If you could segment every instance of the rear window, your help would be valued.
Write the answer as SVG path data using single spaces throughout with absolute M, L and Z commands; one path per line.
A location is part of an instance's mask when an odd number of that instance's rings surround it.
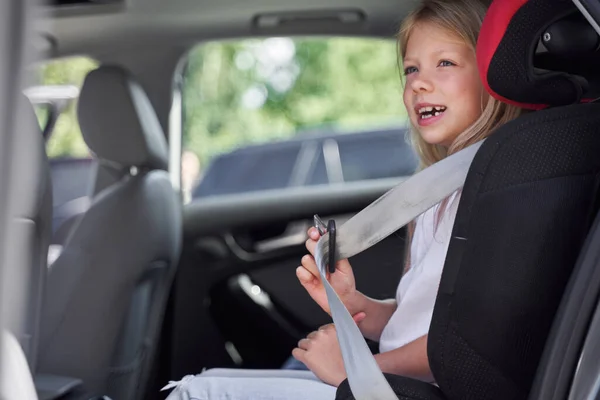
M 416 166 L 416 159 L 405 139 L 407 126 L 395 41 L 367 38 L 293 38 L 279 37 L 204 43 L 190 51 L 183 79 L 183 188 L 195 199 L 211 196 L 298 186 L 331 184 L 410 175 Z

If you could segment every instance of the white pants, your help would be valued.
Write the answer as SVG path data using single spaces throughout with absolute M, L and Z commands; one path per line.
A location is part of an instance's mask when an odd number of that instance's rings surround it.
M 175 388 L 166 400 L 303 400 L 307 399 L 316 400 L 335 400 L 336 388 L 320 381 L 311 371 L 283 370 L 248 370 L 226 369 L 212 369 L 195 376 L 186 376 L 182 381 L 169 384 L 166 388 Z

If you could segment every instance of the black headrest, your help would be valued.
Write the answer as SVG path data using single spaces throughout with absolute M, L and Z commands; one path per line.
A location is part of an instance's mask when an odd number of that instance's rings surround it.
M 163 131 L 153 108 L 143 89 L 124 69 L 116 66 L 102 66 L 88 74 L 81 90 L 78 108 L 78 117 L 84 139 L 88 146 L 99 159 L 107 160 L 124 167 L 136 166 L 142 168 L 168 170 L 168 149 Z
M 477 45 L 477 55 L 480 75 L 489 93 L 499 100 L 525 108 L 536 109 L 588 101 L 600 97 L 600 54 L 597 50 L 600 42 L 598 35 L 580 13 L 571 0 L 495 0 L 490 6 L 483 23 Z

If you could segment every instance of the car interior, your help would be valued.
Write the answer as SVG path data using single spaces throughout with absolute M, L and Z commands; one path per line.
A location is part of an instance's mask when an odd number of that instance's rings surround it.
M 14 22 L 1 24 L 0 55 L 14 61 L 0 67 L 1 181 L 9 190 L 0 202 L 0 235 L 3 341 L 0 347 L 0 393 L 4 398 L 42 400 L 165 399 L 170 391 L 160 391 L 169 382 L 213 368 L 280 369 L 301 337 L 332 320 L 304 291 L 295 275 L 315 213 L 340 225 L 414 173 L 417 159 L 408 147 L 395 40 L 398 24 L 418 2 L 406 0 L 308 0 L 303 2 L 258 0 L 53 0 L 44 2 L 9 0 L 0 4 L 0 14 Z M 600 114 L 596 100 L 600 97 L 600 8 L 591 0 L 494 0 L 478 42 L 479 69 L 488 93 L 531 110 L 494 133 L 482 146 L 468 173 L 428 337 L 428 356 L 437 385 L 386 374 L 399 399 L 600 399 L 600 228 L 597 215 L 600 183 Z M 351 259 L 359 291 L 375 299 L 393 298 L 400 278 L 407 231 L 404 227 Z M 189 184 L 186 173 L 188 152 L 200 166 Z M 335 398 L 354 399 L 348 380 L 343 381 Z M 374 353 L 378 343 L 367 341 Z

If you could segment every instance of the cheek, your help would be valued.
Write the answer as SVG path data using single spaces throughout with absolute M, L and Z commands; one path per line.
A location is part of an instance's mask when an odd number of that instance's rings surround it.
M 409 87 L 408 83 L 406 83 L 406 84 L 403 91 L 403 101 L 406 108 L 408 110 L 412 108 L 412 92 Z
M 411 90 L 405 89 L 403 95 L 403 101 L 406 112 L 409 119 L 414 124 L 418 123 L 417 122 L 417 117 L 413 111 L 412 111 L 414 107 L 414 99 Z
M 449 94 L 453 100 L 459 103 L 463 109 L 465 113 L 471 116 L 479 116 L 481 113 L 483 108 L 485 96 L 486 93 L 479 81 L 480 80 L 475 80 L 471 77 L 463 77 L 463 79 L 458 79 L 448 80 L 449 90 Z

